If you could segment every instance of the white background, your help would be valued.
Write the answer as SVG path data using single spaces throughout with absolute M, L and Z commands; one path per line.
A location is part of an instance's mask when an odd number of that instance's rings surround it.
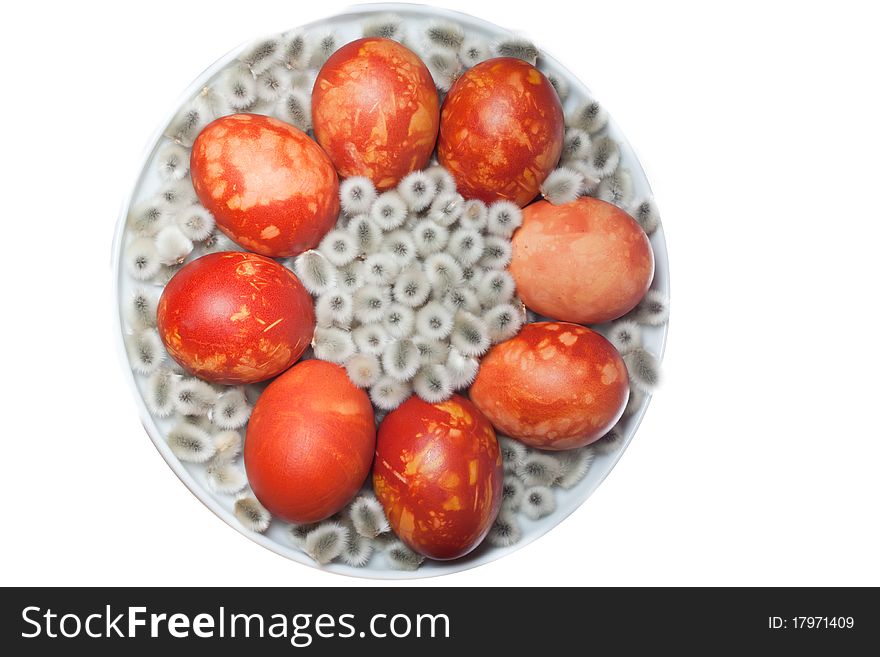
M 880 118 L 877 23 L 862 3 L 738 2 L 721 9 L 708 3 L 604 1 L 522 3 L 463 0 L 438 3 L 528 34 L 582 78 L 613 115 L 641 157 L 664 218 L 671 265 L 673 308 L 663 384 L 629 450 L 602 486 L 577 512 L 548 535 L 495 564 L 414 585 L 783 585 L 880 585 L 880 436 L 876 416 L 880 370 L 877 347 Z M 3 445 L 0 583 L 7 585 L 374 585 L 297 565 L 257 546 L 218 520 L 176 479 L 141 428 L 114 346 L 109 249 L 120 203 L 133 183 L 145 143 L 194 76 L 238 43 L 335 13 L 345 4 L 226 0 L 138 3 L 19 3 L 0 28 L 4 83 L 0 87 L 0 194 Z

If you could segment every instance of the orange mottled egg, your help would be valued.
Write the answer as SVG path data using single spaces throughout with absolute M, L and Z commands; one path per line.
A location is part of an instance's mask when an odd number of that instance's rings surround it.
M 191 154 L 191 169 L 194 188 L 201 203 L 214 215 L 218 227 L 234 241 L 249 250 L 271 257 L 290 257 L 314 247 L 334 224 L 339 214 L 338 177 L 330 161 L 318 145 L 304 133 L 293 126 L 270 117 L 251 114 L 237 114 L 222 117 L 206 126 L 196 139 Z
M 159 300 L 157 315 L 159 334 L 170 355 L 188 372 L 208 381 L 224 384 L 254 383 L 273 377 L 290 367 L 303 353 L 312 339 L 315 319 L 311 297 L 293 273 L 273 260 L 255 254 L 239 252 L 222 252 L 203 256 L 184 266 L 167 284 Z
M 439 102 L 436 87 L 426 66 L 414 53 L 396 41 L 382 38 L 364 38 L 347 44 L 331 55 L 318 74 L 312 94 L 312 111 L 315 136 L 343 177 L 364 176 L 369 177 L 380 191 L 394 187 L 403 176 L 426 165 L 435 146 L 439 123 Z
M 563 147 L 564 131 L 564 115 L 558 96 L 547 78 L 535 67 L 519 59 L 498 58 L 485 61 L 468 70 L 451 88 L 444 101 L 441 116 L 438 156 L 441 164 L 453 174 L 461 195 L 489 202 L 508 200 L 524 206 L 535 198 L 544 179 L 557 164 Z
M 542 322 L 526 325 L 517 336 L 495 346 L 483 357 L 478 375 L 470 390 L 470 399 L 489 419 L 498 431 L 533 447 L 549 450 L 562 450 L 580 447 L 598 440 L 615 425 L 623 413 L 629 394 L 627 369 L 619 353 L 603 336 L 587 328 L 574 324 L 555 322 Z
M 396 534 L 411 548 L 431 558 L 443 560 L 453 559 L 467 554 L 479 544 L 488 532 L 500 508 L 503 471 L 500 451 L 492 425 L 471 402 L 457 394 L 445 402 L 430 404 L 414 396 L 386 416 L 379 429 L 373 473 L 374 489 Z
M 512 259 L 508 269 L 516 281 L 517 291 L 527 307 L 538 313 L 556 319 L 586 324 L 600 323 L 616 319 L 633 309 L 649 289 L 654 273 L 654 257 L 649 240 L 637 222 L 624 211 L 611 204 L 598 199 L 584 197 L 559 207 L 542 200 L 532 204 L 523 210 L 523 223 L 512 239 Z
M 296 365 L 272 382 L 259 398 L 250 417 L 244 448 L 244 462 L 249 483 L 257 498 L 272 514 L 290 522 L 307 523 L 320 521 L 339 511 L 357 494 L 369 473 L 376 442 L 375 420 L 368 394 L 353 385 L 342 367 L 325 361 L 309 360 Z

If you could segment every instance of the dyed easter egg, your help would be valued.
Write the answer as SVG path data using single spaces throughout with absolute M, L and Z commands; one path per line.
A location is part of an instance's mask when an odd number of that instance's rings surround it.
M 526 325 L 517 336 L 495 346 L 483 357 L 478 375 L 470 390 L 470 398 L 500 432 L 533 447 L 548 450 L 562 450 L 580 447 L 598 440 L 616 424 L 625 409 L 629 394 L 627 370 L 621 356 L 603 336 L 585 327 L 562 322 L 543 322 Z
M 515 280 L 518 293 L 528 308 L 542 315 L 561 320 L 587 324 L 606 322 L 618 318 L 633 309 L 649 289 L 654 273 L 654 257 L 649 240 L 637 222 L 624 211 L 611 204 L 595 198 L 583 197 L 567 204 L 556 206 L 544 201 L 534 203 L 523 209 L 523 223 L 512 239 L 512 260 L 508 268 Z
M 369 177 L 380 191 L 393 187 L 405 175 L 426 165 L 435 146 L 439 122 L 439 102 L 436 87 L 426 66 L 414 53 L 396 41 L 382 38 L 364 38 L 347 44 L 331 55 L 318 74 L 312 94 L 312 111 L 315 136 L 343 177 L 364 176 Z
M 367 394 L 353 385 L 342 367 L 321 360 L 309 360 L 298 364 L 271 383 L 260 396 L 250 416 L 244 448 L 244 463 L 249 483 L 258 500 L 275 516 L 294 523 L 310 523 L 325 519 L 343 508 L 359 491 L 369 472 L 375 447 L 375 422 L 372 407 Z
M 290 367 L 303 353 L 312 339 L 315 319 L 311 297 L 293 273 L 269 258 L 245 252 L 221 252 L 203 256 L 184 266 L 166 285 L 158 303 L 157 318 L 159 334 L 168 352 L 184 369 L 198 377 L 215 383 L 228 384 L 254 383 L 273 377 Z
M 535 198 L 544 179 L 557 164 L 562 151 L 564 135 L 564 116 L 558 96 L 547 78 L 535 67 L 524 61 L 512 58 L 496 58 L 479 63 L 462 75 L 449 91 L 442 107 L 438 148 L 438 159 L 454 176 L 459 192 L 467 198 L 474 198 L 489 202 L 508 200 L 524 206 Z
M 218 227 L 230 238 L 247 249 L 270 257 L 289 257 L 315 247 L 336 221 L 339 213 L 338 177 L 330 161 L 318 145 L 304 133 L 293 126 L 270 117 L 252 114 L 237 114 L 222 117 L 206 126 L 196 139 L 191 154 L 191 169 L 194 188 L 201 203 L 214 215 Z
M 379 429 L 373 473 L 374 490 L 394 531 L 409 547 L 433 559 L 447 560 L 463 556 L 476 547 L 488 532 L 500 508 L 503 471 L 501 455 L 493 428 L 480 411 L 468 400 L 457 394 L 445 402 L 430 404 L 414 395 L 386 416 Z

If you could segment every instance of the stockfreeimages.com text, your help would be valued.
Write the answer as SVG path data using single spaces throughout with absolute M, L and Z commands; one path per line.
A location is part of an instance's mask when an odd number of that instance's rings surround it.
M 69 638 L 84 636 L 97 639 L 107 637 L 130 638 L 158 637 L 187 638 L 191 636 L 206 639 L 234 637 L 288 639 L 293 647 L 307 647 L 317 638 L 402 638 L 406 637 L 429 638 L 450 638 L 450 618 L 445 614 L 373 614 L 359 631 L 355 614 L 345 613 L 336 615 L 325 613 L 319 614 L 301 613 L 290 615 L 280 613 L 266 614 L 228 613 L 223 606 L 212 613 L 200 613 L 193 615 L 182 613 L 154 613 L 142 606 L 127 607 L 119 613 L 107 605 L 103 612 L 84 615 L 73 613 L 62 613 L 34 606 L 25 607 L 22 611 L 22 618 L 28 629 L 20 634 L 24 638 L 48 637 Z

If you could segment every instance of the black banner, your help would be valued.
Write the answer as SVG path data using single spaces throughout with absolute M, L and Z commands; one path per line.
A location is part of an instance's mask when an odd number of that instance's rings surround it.
M 63 649 L 81 649 L 92 655 L 115 655 L 135 645 L 161 649 L 163 655 L 191 653 L 193 649 L 208 649 L 214 654 L 241 654 L 242 649 L 255 648 L 261 656 L 290 654 L 339 655 L 355 650 L 388 654 L 448 655 L 451 649 L 464 656 L 486 649 L 514 654 L 586 653 L 599 647 L 627 653 L 648 648 L 713 654 L 717 651 L 761 648 L 832 654 L 855 654 L 857 648 L 877 641 L 879 604 L 876 589 L 525 589 L 397 588 L 159 589 L 91 588 L 87 589 L 4 589 L 2 605 L 2 645 L 16 655 L 32 649 L 47 655 Z

